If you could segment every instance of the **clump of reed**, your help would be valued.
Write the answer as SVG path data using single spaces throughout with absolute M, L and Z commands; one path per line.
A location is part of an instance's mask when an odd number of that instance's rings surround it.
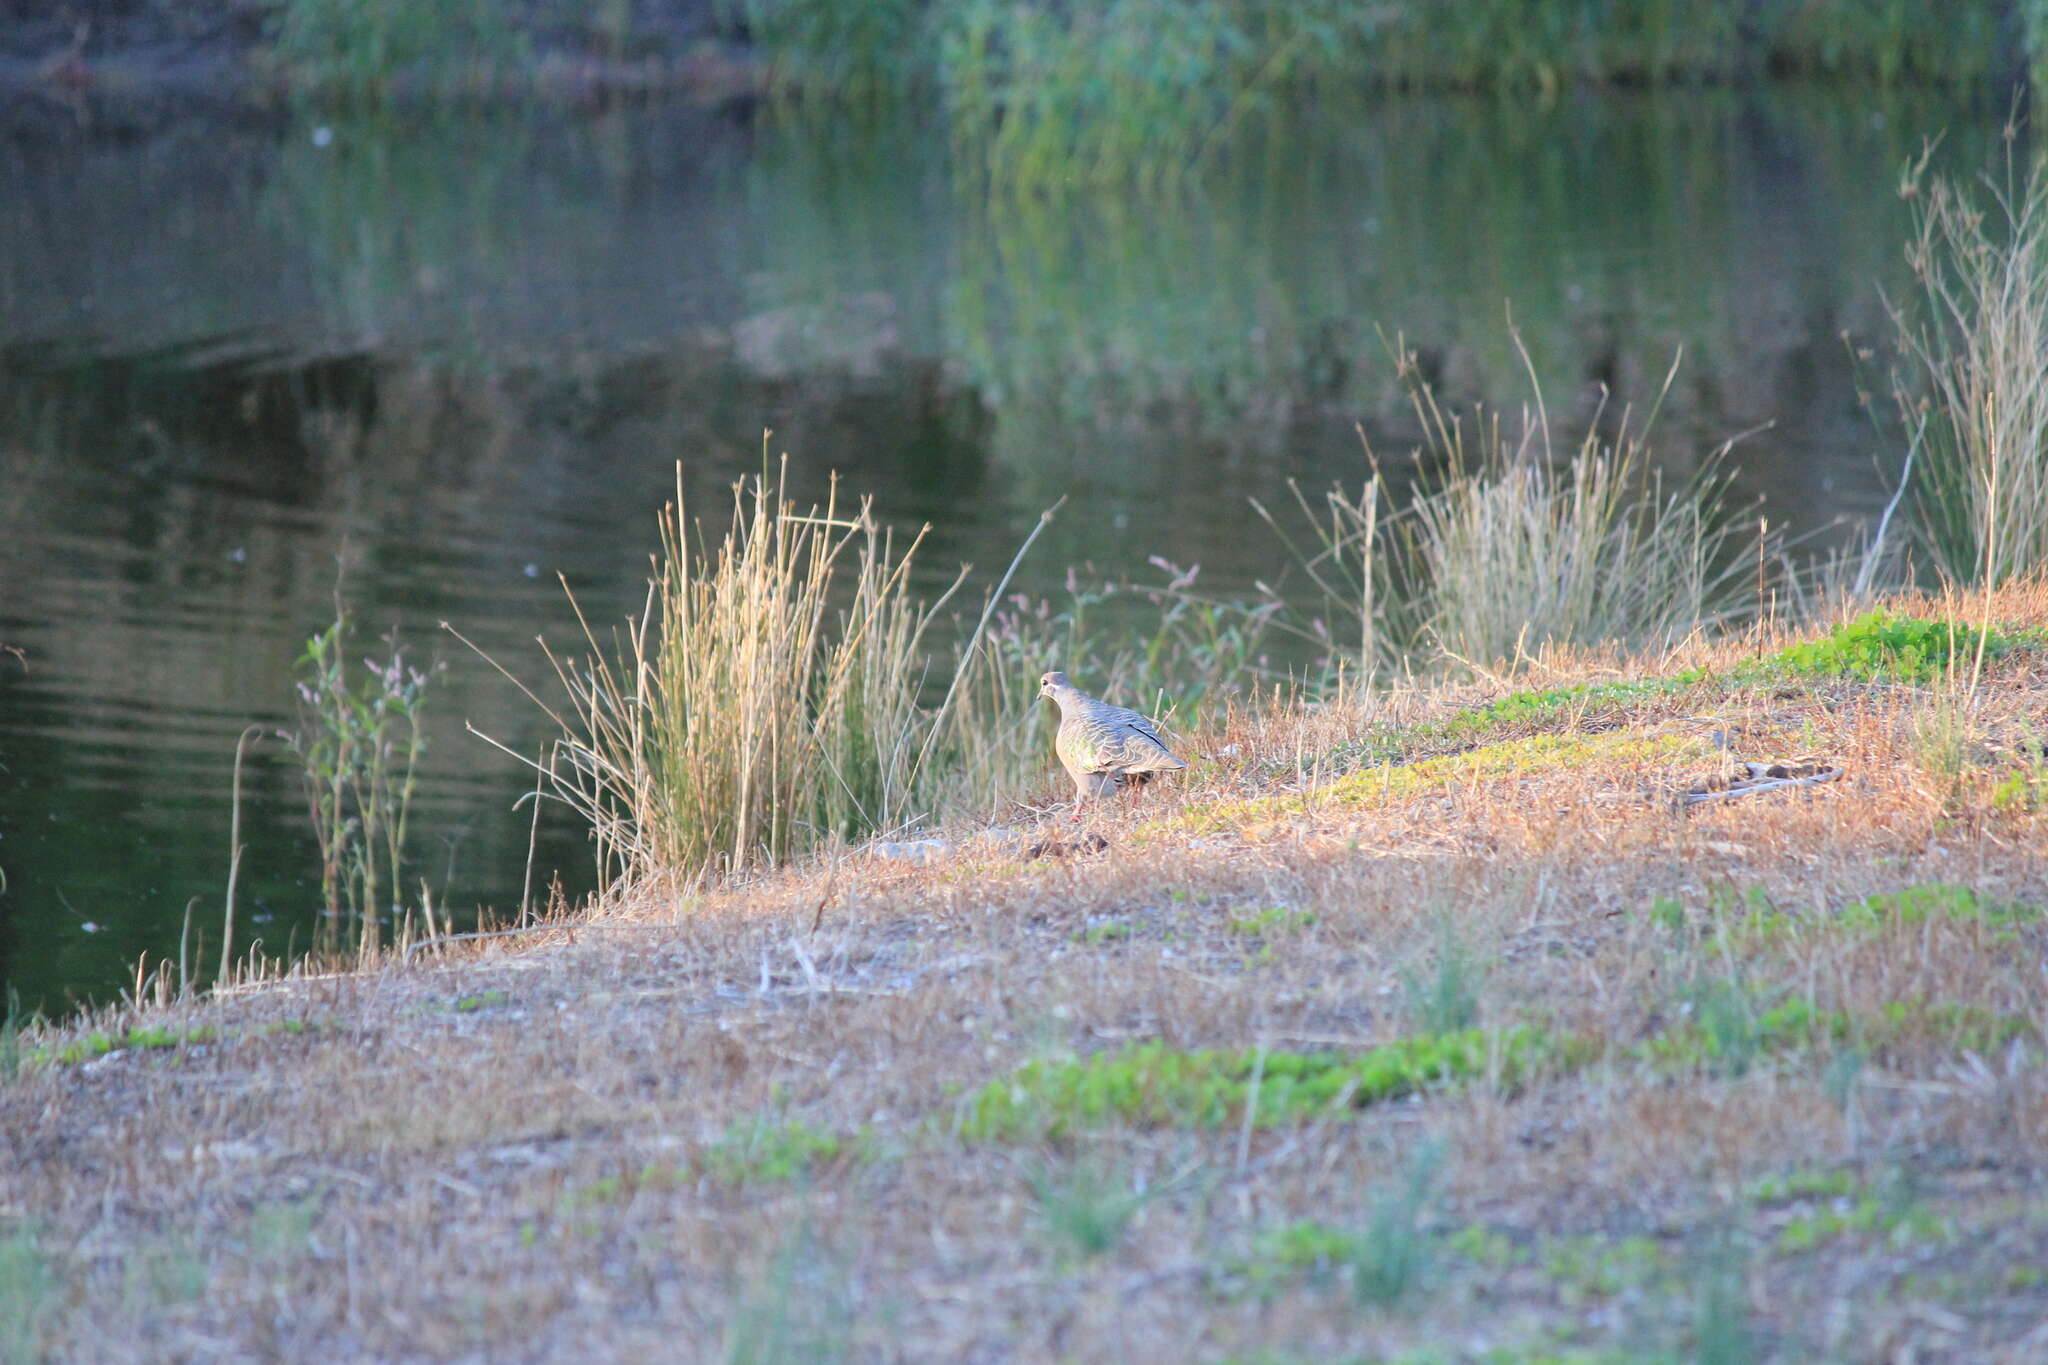
M 2021 179 L 2009 168 L 2003 183 L 1987 178 L 1978 194 L 1944 178 L 1909 177 L 1905 190 L 1916 202 L 1916 229 L 1906 252 L 1918 289 L 1917 308 L 1895 312 L 1900 344 L 1909 370 L 1894 392 L 1920 461 L 1917 504 L 1920 546 L 1930 567 L 1950 581 L 1993 586 L 2048 566 L 2048 179 L 2039 168 Z
M 934 747 L 953 708 L 919 706 L 931 664 L 926 639 L 939 608 L 913 599 L 907 581 L 922 533 L 900 548 L 864 499 L 851 513 L 841 509 L 836 482 L 824 505 L 800 512 L 787 496 L 784 470 L 734 486 L 730 523 L 717 541 L 692 528 L 682 496 L 661 514 L 661 542 L 644 609 L 607 648 L 586 625 L 587 659 L 549 655 L 570 700 L 547 772 L 559 796 L 591 822 L 602 873 L 740 871 L 780 861 L 825 838 L 892 828 L 912 816 L 929 786 Z
M 2005 0 L 1974 0 L 1937 9 L 1893 4 L 1716 3 L 1678 7 L 1669 0 L 1624 0 L 1596 5 L 1564 0 L 1479 0 L 1374 7 L 1322 0 L 1111 0 L 1096 5 L 1052 5 L 1033 0 L 884 0 L 869 6 L 830 0 L 732 0 L 731 10 L 766 56 L 771 88 L 856 101 L 938 95 L 962 165 L 983 171 L 996 186 L 1038 193 L 1100 183 L 1170 186 L 1203 162 L 1220 160 L 1249 115 L 1280 98 L 1335 88 L 1502 88 L 1550 96 L 1574 82 L 1633 84 L 1722 81 L 1765 73 L 1847 76 L 1881 84 L 1983 82 L 2018 76 Z M 2038 55 L 2043 24 L 2028 0 L 2021 41 Z
M 1228 0 L 1113 0 L 1100 6 L 969 3 L 935 6 L 937 74 L 962 164 L 980 167 L 997 186 L 1035 190 L 1085 183 L 1171 184 L 1198 166 L 1257 102 L 1333 70 L 1379 23 L 1373 12 L 1331 0 L 1300 0 L 1286 6 Z
M 1404 504 L 1393 502 L 1377 469 L 1357 496 L 1332 488 L 1319 508 L 1295 490 L 1313 530 L 1313 541 L 1295 553 L 1333 608 L 1333 619 L 1355 623 L 1357 656 L 1366 677 L 1425 653 L 1481 670 L 1513 665 L 1547 647 L 1619 644 L 1631 648 L 1668 646 L 1698 631 L 1713 631 L 1758 611 L 1758 588 L 1721 467 L 1728 446 L 1713 451 L 1688 478 L 1671 485 L 1653 464 L 1647 438 L 1656 407 L 1639 422 L 1628 408 L 1610 417 L 1604 401 L 1565 461 L 1556 458 L 1540 386 L 1516 423 L 1487 408 L 1465 416 L 1444 410 L 1397 339 L 1396 358 L 1425 435 L 1416 459 L 1422 472 Z
M 1738 528 L 1722 495 L 1718 452 L 1678 487 L 1668 487 L 1626 410 L 1609 437 L 1595 418 L 1562 470 L 1552 461 L 1542 418 L 1524 409 L 1519 432 L 1511 436 L 1496 413 L 1480 413 L 1470 425 L 1451 420 L 1427 401 L 1431 454 L 1444 462 L 1442 482 L 1416 498 L 1405 534 L 1427 602 L 1424 617 L 1428 638 L 1446 656 L 1482 664 L 1519 657 L 1547 646 L 1618 643 L 1631 647 L 1669 645 L 1697 630 L 1712 630 L 1756 609 L 1752 578 L 1737 551 Z
M 1007 592 L 1007 571 L 973 618 L 951 611 L 969 570 L 929 602 L 912 590 L 913 568 L 925 531 L 901 545 L 865 498 L 848 510 L 835 483 L 824 504 L 800 511 L 787 495 L 787 460 L 779 472 L 734 485 L 730 522 L 716 540 L 689 520 L 681 489 L 661 518 L 661 540 L 642 611 L 605 642 L 586 620 L 583 656 L 548 652 L 568 705 L 548 710 L 561 729 L 540 769 L 556 796 L 591 825 L 603 878 L 740 873 L 780 863 L 811 850 L 960 815 L 989 815 L 1044 783 L 1057 714 L 1038 697 L 1038 677 L 1056 667 L 1157 711 L 1189 713 L 1264 676 L 1261 642 L 1283 604 L 1220 602 L 1192 591 L 1197 573 L 1160 562 L 1173 577 L 1164 585 L 1085 588 L 1070 573 L 1065 607 Z M 1148 634 L 1098 630 L 1094 610 L 1123 595 L 1158 614 Z M 1037 534 L 1035 529 L 1009 565 L 1012 573 Z
M 430 94 L 448 95 L 489 85 L 497 73 L 527 58 L 528 45 L 516 28 L 510 8 L 499 0 L 443 0 L 429 5 L 402 0 L 283 0 L 270 18 L 271 60 L 296 90 L 320 93 L 349 103 L 372 104 L 386 100 L 402 82 Z

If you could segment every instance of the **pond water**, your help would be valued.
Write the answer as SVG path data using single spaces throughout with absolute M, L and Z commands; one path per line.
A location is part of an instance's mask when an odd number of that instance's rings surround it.
M 0 639 L 0 736 L 0 978 L 43 1009 L 112 998 L 142 953 L 175 954 L 186 911 L 217 946 L 237 735 L 294 726 L 294 663 L 342 591 L 370 639 L 393 628 L 415 658 L 447 662 L 429 697 L 416 869 L 456 913 L 518 907 L 529 847 L 522 770 L 465 726 L 534 753 L 548 728 L 510 684 L 436 627 L 445 620 L 525 677 L 545 676 L 535 637 L 573 638 L 559 573 L 600 622 L 636 604 L 677 463 L 699 509 L 761 461 L 764 427 L 811 490 L 833 469 L 897 523 L 931 522 L 933 582 L 967 559 L 993 577 L 1045 505 L 1070 497 L 1020 579 L 1048 590 L 1075 564 L 1144 576 L 1151 555 L 1201 567 L 1204 587 L 1228 595 L 1279 573 L 1286 556 L 1245 503 L 1364 474 L 1355 426 L 1396 456 L 1415 435 L 1381 335 L 1403 334 L 1449 400 L 1521 403 L 1529 394 L 1503 320 L 1510 302 L 1560 425 L 1581 417 L 1601 390 L 1647 405 L 1677 347 L 1686 355 L 1658 428 L 1659 458 L 1682 469 L 1734 431 L 1774 423 L 1736 449 L 1736 474 L 1777 524 L 1818 532 L 1881 504 L 1888 451 L 1856 407 L 1857 368 L 1843 339 L 1886 335 L 1881 288 L 1902 285 L 1899 168 L 1933 134 L 1952 167 L 1990 165 L 2005 111 L 1958 98 L 1812 89 L 1569 98 L 1544 107 L 1477 99 L 1325 105 L 1246 132 L 1199 196 L 990 201 L 948 167 L 946 138 L 916 118 L 783 122 L 682 108 L 377 121 L 202 118 L 113 137 L 83 125 L 0 135 Z M 305 943 L 320 888 L 298 769 L 278 740 L 260 741 L 245 773 L 241 942 Z M 576 828 L 543 821 L 536 876 L 589 886 L 589 852 Z

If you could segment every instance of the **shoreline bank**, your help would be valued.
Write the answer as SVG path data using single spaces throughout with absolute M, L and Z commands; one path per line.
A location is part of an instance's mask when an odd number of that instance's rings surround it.
M 0 1088 L 0 1125 L 18 1158 L 0 1170 L 0 1315 L 33 1358 L 161 1359 L 205 1343 L 240 1354 L 653 1359 L 686 1338 L 699 1359 L 1149 1358 L 1174 1341 L 1198 1360 L 1696 1358 L 1732 1332 L 1754 1360 L 1912 1348 L 1978 1359 L 2027 1359 L 2048 1287 L 2014 1268 L 2042 1264 L 2048 895 L 2039 857 L 2048 784 L 2025 728 L 2048 694 L 2048 591 L 1896 605 L 1930 622 L 1997 623 L 1986 659 L 1861 659 L 1833 632 L 1690 646 L 1652 661 L 1553 658 L 1513 693 L 1466 684 L 1312 713 L 1240 712 L 1192 739 L 1193 770 L 1142 805 L 1084 820 L 1107 852 L 1032 858 L 963 826 L 927 861 L 845 854 L 705 890 L 649 884 L 544 943 L 460 944 L 461 961 L 281 983 L 221 1000 L 119 1013 L 19 1039 L 28 1059 Z M 1840 770 L 1835 780 L 1672 808 L 1684 792 L 1729 792 L 1728 759 L 1793 763 L 1814 755 Z

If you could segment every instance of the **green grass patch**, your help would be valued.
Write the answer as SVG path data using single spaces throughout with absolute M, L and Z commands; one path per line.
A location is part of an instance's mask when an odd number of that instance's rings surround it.
M 1896 1250 L 1917 1244 L 1947 1241 L 1952 1232 L 1948 1224 L 1932 1212 L 1913 1203 L 1902 1203 L 1878 1193 L 1868 1193 L 1842 1206 L 1793 1217 L 1779 1232 L 1775 1247 L 1782 1253 L 1795 1255 L 1818 1250 L 1846 1237 L 1879 1238 Z
M 1902 1049 L 1914 1043 L 1932 1044 L 1946 1050 L 1987 1054 L 2004 1049 L 2015 1040 L 2036 1035 L 2035 1023 L 2028 1016 L 2003 1014 L 1983 1006 L 1957 1001 L 1932 1000 L 1921 994 L 1888 1002 L 1874 1019 L 1863 1021 L 1863 1034 L 1870 1046 L 1879 1051 Z
M 510 1001 L 509 995 L 501 990 L 492 989 L 480 992 L 464 994 L 452 1001 L 449 1007 L 453 1012 L 466 1014 L 507 1005 Z
M 1127 921 L 1113 920 L 1089 926 L 1072 934 L 1071 941 L 1091 947 L 1098 947 L 1131 939 L 1136 934 L 1136 927 Z
M 1431 728 L 1445 741 L 1481 740 L 1503 731 L 1581 725 L 1588 717 L 1602 717 L 1631 704 L 1673 695 L 1700 685 L 1700 677 L 1688 673 L 1677 677 L 1596 683 L 1556 688 L 1517 691 L 1490 703 L 1463 711 Z
M 1572 732 L 1590 721 L 1613 724 L 1628 706 L 1714 686 L 1716 681 L 1698 669 L 1673 676 L 1520 690 L 1484 704 L 1461 710 L 1442 720 L 1378 727 L 1362 738 L 1337 747 L 1321 757 L 1322 766 L 1352 769 L 1404 764 L 1465 751 L 1534 733 Z
M 1502 1232 L 1475 1225 L 1448 1232 L 1422 1234 L 1409 1223 L 1412 1234 L 1425 1236 L 1431 1255 L 1452 1266 L 1493 1275 L 1532 1263 L 1552 1282 L 1565 1305 L 1576 1307 L 1629 1292 L 1676 1284 L 1681 1267 L 1678 1252 L 1653 1238 L 1584 1236 L 1551 1238 L 1523 1248 Z M 1333 1275 L 1349 1267 L 1355 1276 L 1366 1232 L 1317 1220 L 1300 1220 L 1268 1228 L 1257 1235 L 1247 1256 L 1227 1265 L 1227 1275 L 1262 1294 L 1295 1277 Z
M 1257 1078 L 1255 1125 L 1274 1125 L 1321 1113 L 1340 1101 L 1356 1108 L 1495 1071 L 1507 1083 L 1522 1079 L 1552 1050 L 1542 1032 L 1525 1026 L 1494 1035 L 1480 1029 L 1405 1038 L 1358 1054 L 1237 1051 L 1181 1050 L 1153 1041 L 1070 1061 L 1032 1061 L 977 1091 L 965 1104 L 960 1132 L 969 1141 L 1055 1138 L 1110 1122 L 1199 1127 L 1242 1121 Z
M 186 1045 L 213 1041 L 218 1035 L 213 1028 L 199 1028 L 180 1032 L 159 1026 L 134 1026 L 124 1033 L 96 1031 L 62 1046 L 40 1049 L 26 1060 L 31 1064 L 76 1064 L 125 1050 L 143 1051 L 175 1048 Z
M 1647 1288 L 1669 1280 L 1676 1268 L 1676 1257 L 1655 1239 L 1639 1236 L 1616 1239 L 1589 1236 L 1560 1238 L 1543 1248 L 1540 1264 L 1545 1275 L 1555 1282 L 1560 1297 L 1566 1305 L 1576 1307 L 1590 1301 L 1611 1298 L 1628 1290 Z
M 573 1213 L 600 1206 L 626 1204 L 641 1191 L 673 1188 L 685 1182 L 689 1174 L 686 1169 L 673 1164 L 657 1162 L 647 1164 L 638 1171 L 599 1178 L 565 1193 L 562 1202 L 563 1213 Z
M 1233 916 L 1227 922 L 1227 929 L 1231 934 L 1251 938 L 1281 937 L 1312 928 L 1317 922 L 1317 916 L 1310 912 L 1293 910 L 1275 905 L 1244 916 Z
M 1699 1070 L 1730 1078 L 1743 1076 L 1762 1057 L 1826 1036 L 1847 1037 L 1849 1018 L 1840 1012 L 1822 1010 L 1809 996 L 1793 993 L 1767 1003 L 1764 992 L 1737 977 L 1698 980 L 1685 987 L 1679 1020 L 1642 1046 L 1647 1058 L 1660 1066 L 1688 1071 Z
M 1443 1232 L 1424 1221 L 1441 1149 L 1433 1145 L 1420 1151 L 1400 1178 L 1376 1191 L 1357 1226 L 1338 1226 L 1308 1219 L 1269 1228 L 1256 1236 L 1248 1256 L 1228 1267 L 1230 1274 L 1257 1293 L 1265 1293 L 1278 1284 L 1303 1273 L 1334 1278 L 1341 1272 L 1355 1301 L 1362 1307 L 1390 1310 L 1429 1285 L 1448 1241 Z
M 1751 1201 L 1760 1206 L 1784 1205 L 1810 1199 L 1841 1198 L 1854 1194 L 1860 1183 L 1855 1173 L 1848 1169 L 1799 1168 L 1780 1174 L 1762 1178 L 1753 1184 L 1748 1193 Z
M 1948 884 L 1926 884 L 1907 887 L 1895 892 L 1878 893 L 1843 908 L 1835 920 L 1850 929 L 1875 930 L 1893 925 L 1916 925 L 1932 920 L 1946 920 L 1961 923 L 1979 923 L 1996 930 L 2008 930 L 2041 919 L 2041 910 L 2036 907 L 1991 901 L 1967 886 Z
M 1990 899 L 1969 886 L 1929 882 L 1877 893 L 1842 906 L 1838 911 L 1806 914 L 1779 908 L 1760 887 L 1752 887 L 1738 897 L 1730 890 L 1717 891 L 1708 904 L 1719 932 L 1733 942 L 1768 941 L 1819 931 L 1873 934 L 1904 926 L 1917 926 L 1932 922 L 1984 925 L 1995 942 L 2015 940 L 2022 928 L 2042 921 L 2041 907 Z M 1689 936 L 1697 923 L 1676 898 L 1658 896 L 1651 905 L 1650 919 L 1682 939 Z
M 863 1137 L 849 1138 L 817 1130 L 797 1121 L 778 1123 L 758 1119 L 734 1125 L 726 1134 L 699 1154 L 695 1168 L 714 1180 L 731 1187 L 796 1180 L 840 1159 L 856 1158 L 866 1149 Z
M 1679 1019 L 1640 1046 L 1644 1058 L 1661 1067 L 1738 1078 L 1764 1057 L 1816 1044 L 1851 1045 L 1885 1056 L 1928 1045 L 1945 1051 L 1991 1053 L 2037 1033 L 2032 1019 L 1965 1002 L 1932 1000 L 1921 994 L 1890 1001 L 1873 1014 L 1820 1007 L 1810 995 L 1764 989 L 1737 977 L 1698 979 L 1683 989 Z
M 1903 616 L 1877 609 L 1853 620 L 1839 624 L 1820 638 L 1790 645 L 1762 662 L 1764 676 L 1786 678 L 1840 678 L 1932 682 L 1957 662 L 1974 662 L 1981 642 L 1986 660 L 1998 659 L 2023 640 L 1993 628 L 1986 637 L 1964 622 Z

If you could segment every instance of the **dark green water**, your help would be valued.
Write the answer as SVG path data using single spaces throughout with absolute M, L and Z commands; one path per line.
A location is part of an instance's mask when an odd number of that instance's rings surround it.
M 547 728 L 510 686 L 435 627 L 444 619 L 530 678 L 543 676 L 533 637 L 571 638 L 558 572 L 600 619 L 636 603 L 677 460 L 702 508 L 759 461 L 764 426 L 813 488 L 834 468 L 896 521 L 935 523 L 934 576 L 967 559 L 996 572 L 1043 505 L 1072 498 L 1025 572 L 1026 587 L 1052 587 L 1073 563 L 1145 575 L 1150 555 L 1203 566 L 1203 585 L 1226 594 L 1278 574 L 1286 559 L 1244 502 L 1363 474 L 1354 424 L 1397 455 L 1414 434 L 1378 332 L 1403 333 L 1451 401 L 1528 397 L 1502 318 L 1511 301 L 1560 425 L 1589 410 L 1600 388 L 1647 405 L 1676 347 L 1687 356 L 1658 428 L 1661 457 L 1683 468 L 1726 434 L 1774 423 L 1737 449 L 1738 476 L 1777 524 L 1816 532 L 1876 510 L 1892 456 L 1857 411 L 1855 369 L 1841 338 L 1887 334 L 1879 287 L 1902 284 L 1899 166 L 1936 132 L 1951 167 L 1990 165 L 2004 108 L 1826 89 L 1570 99 L 1551 106 L 1439 100 L 1322 108 L 1244 137 L 1201 197 L 986 204 L 948 175 L 943 141 L 908 118 L 879 127 L 779 126 L 677 108 L 417 123 L 190 123 L 144 137 L 44 124 L 0 142 L 0 646 L 0 771 L 0 976 L 44 1008 L 111 997 L 142 953 L 174 953 L 187 902 L 214 945 L 228 861 L 230 761 L 242 727 L 293 725 L 293 660 L 331 613 L 338 563 L 360 620 L 448 663 L 432 694 L 416 869 L 458 913 L 517 906 L 529 837 L 519 767 L 464 731 L 466 722 L 530 753 Z M 246 776 L 243 941 L 305 942 L 319 886 L 297 770 L 268 741 Z M 544 821 L 538 875 L 590 882 L 580 830 Z

